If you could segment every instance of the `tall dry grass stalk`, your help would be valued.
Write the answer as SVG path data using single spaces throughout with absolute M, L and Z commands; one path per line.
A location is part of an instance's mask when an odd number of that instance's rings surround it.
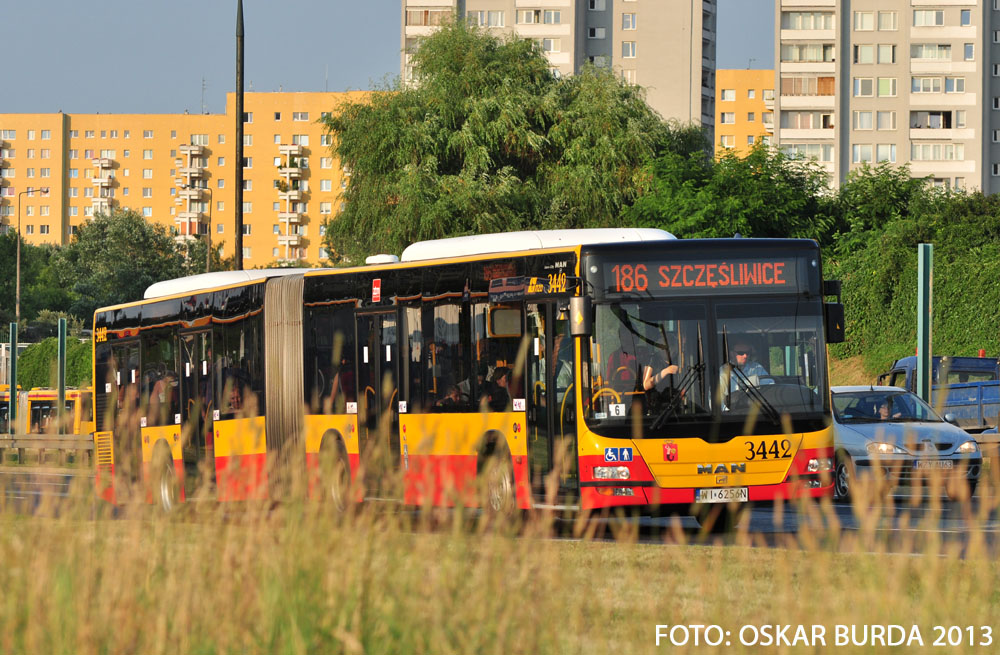
M 996 507 L 995 479 L 987 479 L 976 505 L 942 503 L 939 495 L 905 506 L 899 522 L 876 484 L 861 491 L 854 509 L 860 529 L 844 531 L 830 502 L 788 505 L 775 512 L 778 521 L 794 509 L 800 528 L 774 539 L 749 531 L 746 522 L 719 547 L 711 547 L 713 537 L 680 529 L 678 522 L 658 533 L 642 532 L 633 523 L 600 517 L 572 521 L 546 514 L 502 520 L 467 510 L 402 511 L 397 507 L 361 505 L 339 514 L 327 504 L 288 500 L 277 506 L 229 506 L 199 501 L 166 518 L 142 504 L 124 506 L 114 514 L 82 488 L 68 500 L 43 502 L 30 516 L 5 501 L 0 511 L 0 651 L 7 653 L 434 653 L 653 653 L 656 624 L 716 624 L 732 632 L 732 644 L 723 652 L 760 652 L 760 648 L 741 645 L 736 637 L 742 625 L 794 624 L 832 626 L 882 624 L 917 625 L 929 645 L 934 625 L 990 625 L 997 615 L 998 595 L 993 582 L 1000 572 L 983 526 Z M 933 531 L 950 516 L 961 518 L 969 533 L 960 539 Z M 672 652 L 702 652 L 700 648 L 660 645 Z M 947 652 L 987 652 L 967 645 Z M 900 522 L 918 530 L 894 532 Z

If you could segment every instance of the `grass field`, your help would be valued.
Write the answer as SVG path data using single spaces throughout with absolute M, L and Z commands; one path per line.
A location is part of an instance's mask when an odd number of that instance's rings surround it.
M 27 517 L 0 510 L 0 653 L 427 653 L 431 654 L 708 652 L 705 646 L 654 644 L 657 624 L 714 624 L 731 634 L 716 652 L 823 652 L 834 649 L 834 626 L 899 625 L 920 630 L 927 652 L 993 652 L 995 647 L 968 646 L 969 634 L 963 631 L 964 646 L 932 647 L 935 625 L 990 626 L 998 616 L 1000 568 L 975 531 L 964 553 L 929 531 L 893 547 L 903 554 L 890 554 L 877 517 L 861 514 L 862 531 L 841 533 L 829 505 L 809 505 L 810 525 L 775 548 L 759 547 L 760 537 L 742 532 L 729 537 L 725 547 L 695 543 L 697 535 L 669 529 L 657 543 L 639 543 L 628 525 L 602 532 L 616 540 L 589 539 L 597 523 L 588 523 L 578 538 L 552 539 L 553 523 L 541 516 L 524 526 L 491 525 L 458 513 L 436 514 L 434 525 L 422 515 L 362 509 L 343 517 L 320 505 L 286 504 L 277 509 L 252 508 L 239 512 L 210 505 L 165 519 L 146 507 L 128 508 L 117 519 L 104 516 L 107 507 L 86 500 L 60 508 L 59 518 Z M 773 625 L 796 625 L 825 627 L 827 647 L 761 648 L 740 643 L 741 627 Z M 840 652 L 881 652 L 878 647 L 841 646 Z M 973 642 L 983 640 L 976 627 Z

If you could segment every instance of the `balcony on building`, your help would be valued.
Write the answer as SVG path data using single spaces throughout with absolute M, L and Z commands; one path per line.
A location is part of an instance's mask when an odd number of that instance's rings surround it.
M 92 207 L 95 212 L 100 211 L 108 211 L 110 208 L 110 198 L 102 197 L 94 197 L 92 200 Z
M 297 144 L 279 144 L 279 154 L 283 156 L 300 156 L 304 154 L 304 146 Z
M 280 222 L 284 222 L 297 223 L 301 222 L 303 215 L 301 212 L 293 211 L 286 212 L 278 212 L 278 218 Z
M 178 212 L 176 216 L 178 221 L 195 222 L 200 222 L 204 216 L 203 212 L 197 211 L 181 211 L 183 212 Z
M 205 152 L 205 146 L 190 144 L 184 144 L 179 146 L 178 150 L 182 155 L 195 156 L 202 156 Z
M 95 187 L 106 188 L 110 188 L 113 182 L 113 178 L 109 176 L 104 177 L 96 177 L 92 178 L 92 182 Z
M 299 246 L 303 240 L 301 235 L 294 234 L 292 235 L 278 235 L 278 241 L 279 245 L 292 246 Z
M 110 169 L 113 164 L 113 160 L 109 158 L 105 157 L 97 158 L 92 160 L 93 166 L 103 169 Z
M 286 201 L 301 201 L 303 197 L 304 193 L 302 189 L 292 189 L 290 188 L 286 190 L 279 189 L 279 199 Z
M 185 166 L 177 169 L 179 174 L 183 176 L 200 178 L 204 176 L 205 169 L 203 167 L 195 166 Z
M 279 174 L 290 178 L 294 178 L 299 179 L 302 175 L 302 168 L 297 165 L 283 165 L 279 167 Z
M 183 187 L 179 189 L 177 194 L 179 199 L 184 200 L 201 200 L 204 190 L 197 187 Z

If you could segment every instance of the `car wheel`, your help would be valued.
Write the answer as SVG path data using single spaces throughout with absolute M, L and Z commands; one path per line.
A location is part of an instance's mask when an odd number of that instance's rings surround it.
M 837 455 L 836 463 L 834 485 L 834 492 L 836 500 L 849 501 L 851 497 L 851 486 L 853 483 L 855 470 L 849 455 L 841 453 Z

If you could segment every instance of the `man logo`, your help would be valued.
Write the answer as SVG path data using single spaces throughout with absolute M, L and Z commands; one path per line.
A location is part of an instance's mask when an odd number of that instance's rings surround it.
M 709 474 L 746 473 L 746 462 L 741 463 L 725 464 L 719 464 L 714 466 L 710 464 L 700 465 L 697 466 L 697 472 L 699 475 L 704 474 Z
M 663 457 L 664 461 L 671 462 L 677 461 L 679 456 L 677 443 L 663 443 Z

